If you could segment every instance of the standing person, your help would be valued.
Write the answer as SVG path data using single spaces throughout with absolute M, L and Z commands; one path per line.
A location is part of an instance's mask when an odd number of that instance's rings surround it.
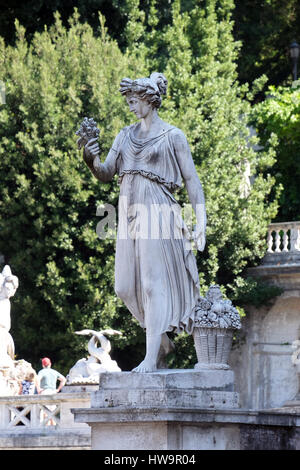
M 61 374 L 57 371 L 51 368 L 51 360 L 45 356 L 42 360 L 42 365 L 43 369 L 38 372 L 38 376 L 40 392 L 39 393 L 43 395 L 52 395 L 60 392 L 66 382 L 66 378 Z M 41 411 L 41 420 L 44 421 L 46 420 L 46 424 L 54 426 L 56 421 L 52 418 L 47 421 L 47 413 Z M 54 405 L 47 405 L 46 408 L 53 412 L 57 406 Z M 59 387 L 57 388 L 57 381 L 60 381 Z
M 36 393 L 34 392 L 40 393 L 39 382 L 37 378 L 37 376 L 34 370 L 30 371 L 29 371 L 25 377 L 25 379 L 20 383 L 19 394 L 20 395 L 31 395 Z
M 167 81 L 164 75 L 154 72 L 150 77 L 133 80 L 126 78 L 121 81 L 120 93 L 126 98 L 130 111 L 136 115 L 138 122 L 121 130 L 114 142 L 103 164 L 99 158 L 100 149 L 96 138 L 90 139 L 84 148 L 83 158 L 94 176 L 102 182 L 109 182 L 117 172 L 119 176 L 120 189 L 119 208 L 119 220 L 115 264 L 115 291 L 146 332 L 146 357 L 134 372 L 150 372 L 156 370 L 159 352 L 162 346 L 166 353 L 170 350 L 170 340 L 166 333 L 171 331 L 192 333 L 194 325 L 194 318 L 199 296 L 199 279 L 195 257 L 188 243 L 191 237 L 180 215 L 181 208 L 172 193 L 185 183 L 191 204 L 196 214 L 197 224 L 193 236 L 198 250 L 203 252 L 205 245 L 206 219 L 205 200 L 201 183 L 197 174 L 186 137 L 181 130 L 161 120 L 157 111 L 161 104 L 161 96 L 166 93 Z M 173 212 L 173 229 L 170 225 L 166 229 L 168 211 Z M 170 236 L 165 235 L 169 228 Z
M 43 369 L 38 372 L 38 376 L 40 391 L 41 394 L 52 394 L 59 393 L 65 384 L 66 383 L 66 379 L 62 374 L 55 370 L 51 368 L 51 360 L 46 357 L 42 359 L 42 365 Z M 57 389 L 57 381 L 61 382 L 60 383 Z

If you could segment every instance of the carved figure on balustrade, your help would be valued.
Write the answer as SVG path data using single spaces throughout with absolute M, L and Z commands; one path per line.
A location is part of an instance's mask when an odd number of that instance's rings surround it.
M 109 329 L 98 331 L 87 329 L 75 332 L 78 335 L 84 335 L 91 336 L 87 346 L 90 356 L 87 358 L 83 358 L 77 361 L 75 365 L 71 368 L 67 377 L 67 384 L 94 383 L 99 383 L 99 374 L 102 372 L 120 372 L 121 370 L 116 362 L 110 356 L 111 348 L 111 344 L 109 340 L 106 336 L 109 335 L 123 335 L 120 331 Z

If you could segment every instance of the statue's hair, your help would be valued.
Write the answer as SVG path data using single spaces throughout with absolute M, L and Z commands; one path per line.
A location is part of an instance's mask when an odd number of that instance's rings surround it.
M 161 95 L 165 95 L 167 90 L 167 80 L 163 74 L 157 72 L 153 72 L 149 78 L 142 78 L 134 80 L 127 78 L 123 78 L 120 84 L 120 91 L 122 95 L 135 95 L 142 99 L 149 101 L 155 108 L 159 108 L 161 105 Z

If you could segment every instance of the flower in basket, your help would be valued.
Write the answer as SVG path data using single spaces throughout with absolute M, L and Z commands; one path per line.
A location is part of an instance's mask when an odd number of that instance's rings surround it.
M 195 326 L 198 327 L 221 328 L 228 328 L 241 329 L 241 323 L 239 313 L 230 300 L 224 299 L 219 286 L 213 284 L 208 290 L 204 298 L 200 297 L 195 310 Z

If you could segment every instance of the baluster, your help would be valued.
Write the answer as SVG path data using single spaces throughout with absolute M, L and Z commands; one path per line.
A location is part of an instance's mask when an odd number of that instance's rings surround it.
M 4 429 L 8 427 L 10 420 L 10 411 L 6 403 L 0 405 L 0 429 Z
M 281 251 L 280 244 L 281 246 L 281 240 L 280 233 L 281 229 L 277 229 L 275 234 L 275 252 L 280 253 Z
M 289 241 L 288 231 L 289 230 L 285 229 L 282 231 L 284 232 L 283 235 L 283 245 L 282 252 L 287 252 L 289 251 L 288 247 Z
M 268 246 L 267 252 L 269 253 L 273 253 L 273 239 L 272 230 L 269 229 L 268 232 L 267 244 Z
M 30 422 L 31 428 L 37 428 L 41 427 L 40 419 L 40 415 L 41 411 L 39 404 L 32 404 L 31 407 L 31 420 L 30 418 L 31 424 Z

